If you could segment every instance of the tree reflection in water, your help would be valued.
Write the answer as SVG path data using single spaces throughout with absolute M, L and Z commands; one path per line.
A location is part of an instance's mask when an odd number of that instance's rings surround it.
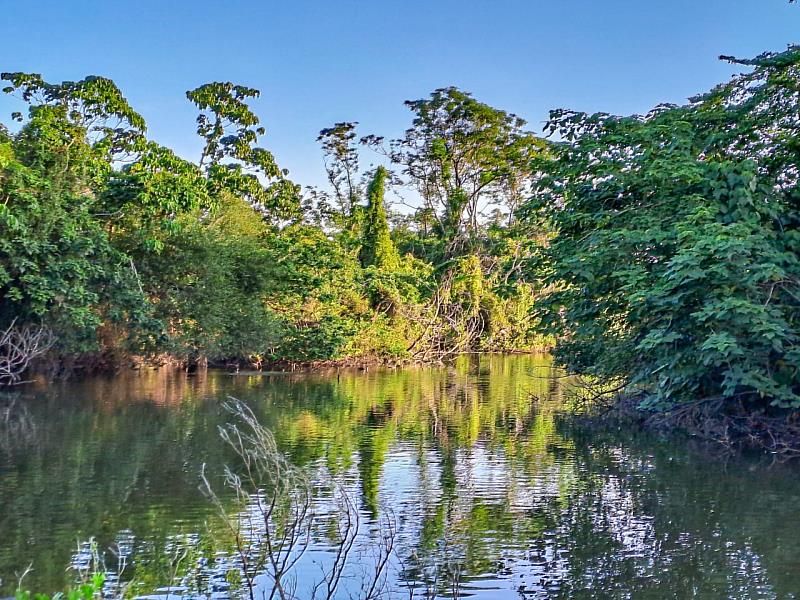
M 355 497 L 361 525 L 355 556 L 340 597 L 358 592 L 359 570 L 369 569 L 374 556 L 370 548 L 388 511 L 398 530 L 387 585 L 401 596 L 412 586 L 420 598 L 431 588 L 446 596 L 457 580 L 461 594 L 489 598 L 618 598 L 709 597 L 790 598 L 800 587 L 800 535 L 800 480 L 793 465 L 767 465 L 761 457 L 716 458 L 688 446 L 687 440 L 657 440 L 635 431 L 601 432 L 574 427 L 562 418 L 562 385 L 546 356 L 463 357 L 449 367 L 340 373 L 244 376 L 210 373 L 201 379 L 157 372 L 23 390 L 28 435 L 7 435 L 0 443 L 0 572 L 7 594 L 17 573 L 34 561 L 29 587 L 48 592 L 63 587 L 76 542 L 94 537 L 102 548 L 124 539 L 131 549 L 126 577 L 135 577 L 145 594 L 172 583 L 176 555 L 182 557 L 176 577 L 182 594 L 230 593 L 236 563 L 230 537 L 198 488 L 201 463 L 214 475 L 235 458 L 218 439 L 216 428 L 228 418 L 220 403 L 230 394 L 242 399 L 274 434 L 281 450 L 314 481 L 315 517 L 311 549 L 297 567 L 301 583 L 329 559 L 338 536 L 331 478 Z

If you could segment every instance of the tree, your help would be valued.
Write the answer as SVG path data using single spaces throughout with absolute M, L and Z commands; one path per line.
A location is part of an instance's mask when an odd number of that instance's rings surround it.
M 483 212 L 493 206 L 500 206 L 510 218 L 522 199 L 532 174 L 530 160 L 544 149 L 544 142 L 523 129 L 525 122 L 519 117 L 477 101 L 469 94 L 453 87 L 434 90 L 430 98 L 405 102 L 415 115 L 412 127 L 407 130 L 403 138 L 392 141 L 387 153 L 391 161 L 401 166 L 403 173 L 419 193 L 426 207 L 436 219 L 439 236 L 447 246 L 446 255 L 458 253 L 475 241 L 481 230 Z M 368 135 L 363 142 L 377 148 L 381 146 L 383 139 Z
M 59 348 L 68 356 L 96 350 L 102 333 L 114 328 L 135 333 L 147 327 L 148 341 L 159 337 L 161 348 L 191 361 L 259 356 L 275 345 L 276 319 L 263 304 L 265 218 L 274 225 L 297 214 L 297 189 L 267 150 L 256 145 L 264 130 L 246 102 L 259 92 L 229 83 L 209 83 L 187 94 L 200 110 L 197 132 L 204 137 L 204 150 L 196 165 L 144 136 L 145 124 L 110 80 L 92 76 L 78 82 L 47 83 L 38 75 L 11 73 L 2 76 L 12 84 L 4 91 L 18 94 L 31 105 L 29 119 L 15 137 L 2 130 L 0 187 L 6 200 L 0 218 L 4 226 L 0 242 L 3 327 L 13 321 L 23 327 L 42 322 L 57 334 Z M 237 225 L 258 232 L 251 234 L 220 226 L 235 217 Z M 155 312 L 169 336 L 158 336 L 159 323 L 149 317 Z
M 391 238 L 384 199 L 385 184 L 389 172 L 382 166 L 376 169 L 375 174 L 369 185 L 367 193 L 368 202 L 363 229 L 363 241 L 360 254 L 361 262 L 364 267 L 374 266 L 381 270 L 390 271 L 398 270 L 400 259 L 398 251 Z
M 206 141 L 199 163 L 212 185 L 212 193 L 217 195 L 225 191 L 247 199 L 253 206 L 272 219 L 286 219 L 295 216 L 299 207 L 299 187 L 287 179 L 288 171 L 279 168 L 271 152 L 256 145 L 265 130 L 246 102 L 248 98 L 257 98 L 261 93 L 257 90 L 227 82 L 212 82 L 187 92 L 187 96 L 201 111 L 197 118 L 197 132 Z
M 328 128 L 321 130 L 317 140 L 322 146 L 325 159 L 325 169 L 340 209 L 346 217 L 352 217 L 356 205 L 361 199 L 362 189 L 358 182 L 359 172 L 359 159 L 356 144 L 356 136 L 355 129 L 358 124 L 354 122 L 339 122 Z
M 55 334 L 60 353 L 74 356 L 97 348 L 100 327 L 128 322 L 130 338 L 136 338 L 136 333 L 150 328 L 147 306 L 127 257 L 115 249 L 94 213 L 98 210 L 98 197 L 113 170 L 111 164 L 125 155 L 144 130 L 144 121 L 132 110 L 116 86 L 107 79 L 92 77 L 76 82 L 49 84 L 36 74 L 4 73 L 1 77 L 12 84 L 4 89 L 8 93 L 20 92 L 22 99 L 30 103 L 28 118 L 16 135 L 0 130 L 0 296 L 0 320 L 5 328 L 13 321 L 22 326 L 44 325 Z
M 558 334 L 557 359 L 570 370 L 615 379 L 646 393 L 647 406 L 662 408 L 700 399 L 749 402 L 753 406 L 800 406 L 800 244 L 800 192 L 796 167 L 800 158 L 800 114 L 796 105 L 800 76 L 800 47 L 790 47 L 786 52 L 765 54 L 750 61 L 737 61 L 754 69 L 683 106 L 659 106 L 646 116 L 617 117 L 560 110 L 552 112 L 549 130 L 564 140 L 555 145 L 527 213 L 529 218 L 544 211 L 557 231 L 545 253 L 544 268 L 551 291 L 539 302 L 539 311 L 550 332 Z
M 426 204 L 413 216 L 389 216 L 383 195 L 391 173 L 383 166 L 375 170 L 369 187 L 359 169 L 355 123 L 341 122 L 319 132 L 330 183 L 339 206 L 331 208 L 326 191 L 316 192 L 325 202 L 299 206 L 299 189 L 260 142 L 265 130 L 249 105 L 259 91 L 229 82 L 211 82 L 186 93 L 198 110 L 197 131 L 204 141 L 200 157 L 190 161 L 145 136 L 145 124 L 112 81 L 99 76 L 52 85 L 36 74 L 8 73 L 6 92 L 18 94 L 31 108 L 17 134 L 0 127 L 0 332 L 14 323 L 15 332 L 53 332 L 59 357 L 116 366 L 128 352 L 161 356 L 165 353 L 187 365 L 229 361 L 260 363 L 265 359 L 329 360 L 370 354 L 397 357 L 432 356 L 476 345 L 478 337 L 490 327 L 493 340 L 511 339 L 505 306 L 524 306 L 513 299 L 523 244 L 497 243 L 531 177 L 527 161 L 542 143 L 522 130 L 522 120 L 477 102 L 453 88 L 436 91 L 431 99 L 409 104 L 418 116 L 413 128 L 391 151 L 411 182 L 425 192 Z M 516 249 L 505 276 L 498 275 L 505 246 Z M 432 179 L 419 178 L 419 170 L 431 167 Z M 400 255 L 395 239 L 415 255 Z M 503 299 L 494 293 L 502 278 Z M 461 288 L 482 293 L 459 296 Z M 496 216 L 487 219 L 484 210 L 491 208 Z
M 155 313 L 167 326 L 169 338 L 165 345 L 170 354 L 190 366 L 231 361 L 259 364 L 272 353 L 282 334 L 282 325 L 276 315 L 267 308 L 264 299 L 271 285 L 271 271 L 264 266 L 271 260 L 263 241 L 269 229 L 261 217 L 245 200 L 226 193 L 212 213 L 203 216 L 195 213 L 188 213 L 180 217 L 177 228 L 163 238 L 163 249 L 143 262 L 140 271 L 153 302 Z
M 144 144 L 139 158 L 116 177 L 108 195 L 130 217 L 117 230 L 115 240 L 138 262 L 146 291 L 159 317 L 168 325 L 168 351 L 190 366 L 227 360 L 259 363 L 275 349 L 283 324 L 265 307 L 267 250 L 265 246 L 268 231 L 298 214 L 298 187 L 286 178 L 287 172 L 278 167 L 271 152 L 256 145 L 264 130 L 257 116 L 249 108 L 247 100 L 258 96 L 258 90 L 216 81 L 186 93 L 199 110 L 197 131 L 204 139 L 204 148 L 196 164 L 178 157 L 169 150 L 151 142 Z

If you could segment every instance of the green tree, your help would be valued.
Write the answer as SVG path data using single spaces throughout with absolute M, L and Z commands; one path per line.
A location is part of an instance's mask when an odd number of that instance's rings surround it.
M 393 271 L 398 270 L 400 259 L 399 254 L 390 234 L 384 197 L 386 182 L 388 171 L 382 166 L 376 169 L 374 176 L 368 187 L 367 194 L 368 203 L 364 221 L 360 257 L 363 267 L 374 266 L 380 270 Z
M 163 250 L 143 263 L 141 274 L 150 289 L 157 316 L 167 324 L 170 335 L 167 350 L 190 366 L 207 362 L 218 363 L 228 360 L 260 364 L 264 359 L 271 356 L 282 332 L 282 326 L 277 316 L 267 308 L 264 298 L 270 286 L 269 271 L 263 267 L 270 259 L 263 242 L 268 229 L 260 214 L 242 199 L 226 194 L 215 211 L 205 216 L 189 213 L 179 219 L 178 228 L 164 239 Z
M 446 254 L 452 255 L 471 245 L 482 232 L 482 213 L 491 207 L 498 206 L 510 217 L 521 202 L 531 175 L 530 162 L 544 147 L 544 142 L 523 129 L 525 121 L 514 115 L 475 100 L 471 95 L 456 88 L 450 87 L 435 90 L 429 98 L 405 102 L 414 114 L 413 124 L 402 139 L 392 141 L 387 152 L 390 159 L 401 167 L 404 174 L 417 190 L 431 216 L 435 217 L 439 236 L 447 247 Z M 364 142 L 374 147 L 381 147 L 383 139 L 369 135 Z
M 279 168 L 272 153 L 256 144 L 265 131 L 259 119 L 247 104 L 247 99 L 256 98 L 261 94 L 258 90 L 226 82 L 212 82 L 187 92 L 187 96 L 201 111 L 197 118 L 197 132 L 204 139 L 205 144 L 198 166 L 205 171 L 212 186 L 213 193 L 229 192 L 245 199 L 272 219 L 287 219 L 297 215 L 299 196 L 299 187 L 287 178 L 288 171 Z
M 545 278 L 551 289 L 538 306 L 549 331 L 559 336 L 557 358 L 567 369 L 619 380 L 646 393 L 648 406 L 668 407 L 680 402 L 716 397 L 762 405 L 800 406 L 800 276 L 799 247 L 800 195 L 796 166 L 800 157 L 800 120 L 796 101 L 800 75 L 800 47 L 742 62 L 754 69 L 684 106 L 659 106 L 646 116 L 618 117 L 554 110 L 549 128 L 564 140 L 554 147 L 553 161 L 545 164 L 535 200 L 527 207 L 529 217 L 543 210 L 555 227 L 556 235 L 545 252 Z
M 52 329 L 58 338 L 57 349 L 64 355 L 77 355 L 97 349 L 100 326 L 126 323 L 130 342 L 143 327 L 150 328 L 148 310 L 128 258 L 114 248 L 95 213 L 99 210 L 98 198 L 112 172 L 111 164 L 127 151 L 144 130 L 144 121 L 133 111 L 112 81 L 92 76 L 78 82 L 46 83 L 40 76 L 5 72 L 1 78 L 11 83 L 3 91 L 18 94 L 30 105 L 28 117 L 17 135 L 0 130 L 0 262 L 0 319 L 5 323 L 41 323 Z
M 317 141 L 321 144 L 324 153 L 326 174 L 341 212 L 348 217 L 352 216 L 357 203 L 362 199 L 362 189 L 359 183 L 359 158 L 356 143 L 356 135 L 355 130 L 358 123 L 352 122 L 341 122 L 320 131 Z

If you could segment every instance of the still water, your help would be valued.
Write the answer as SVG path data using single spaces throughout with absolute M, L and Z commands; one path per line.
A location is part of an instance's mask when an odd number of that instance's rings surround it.
M 218 511 L 199 490 L 201 465 L 214 483 L 235 457 L 219 438 L 218 427 L 231 418 L 222 405 L 229 396 L 242 399 L 274 434 L 280 449 L 315 480 L 323 476 L 343 487 L 352 499 L 362 524 L 340 596 L 359 593 L 358 573 L 368 572 L 388 516 L 396 529 L 384 596 L 398 598 L 427 595 L 494 598 L 800 598 L 800 468 L 764 456 L 725 456 L 682 439 L 660 439 L 633 431 L 603 432 L 579 428 L 563 417 L 567 384 L 545 356 L 465 356 L 447 367 L 248 376 L 215 372 L 194 376 L 154 371 L 54 385 L 34 384 L 0 402 L 0 597 L 12 595 L 19 574 L 32 565 L 24 587 L 51 593 L 74 580 L 74 569 L 85 563 L 89 541 L 123 556 L 124 577 L 138 581 L 137 594 L 149 594 L 167 584 L 179 583 L 191 593 L 223 598 L 229 593 L 231 542 L 224 534 Z M 336 531 L 322 484 L 315 488 L 321 497 L 311 548 L 300 568 L 298 594 L 332 556 Z

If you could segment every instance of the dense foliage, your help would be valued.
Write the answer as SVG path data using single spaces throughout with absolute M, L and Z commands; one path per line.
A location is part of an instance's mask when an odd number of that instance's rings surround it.
M 800 46 L 783 52 L 765 54 L 751 61 L 733 61 L 753 69 L 682 106 L 659 106 L 645 116 L 618 117 L 561 110 L 552 112 L 548 130 L 557 136 L 533 199 L 524 209 L 529 220 L 547 218 L 556 233 L 545 252 L 546 280 L 552 287 L 537 305 L 548 329 L 559 334 L 557 359 L 571 371 L 589 373 L 647 393 L 645 404 L 658 409 L 684 402 L 718 397 L 758 405 L 800 407 L 800 193 L 797 166 L 800 159 Z
M 521 119 L 487 106 L 456 89 L 438 90 L 428 99 L 408 103 L 417 119 L 389 157 L 401 170 L 360 170 L 356 123 L 338 123 L 319 134 L 331 188 L 309 189 L 305 196 L 260 141 L 266 131 L 247 103 L 260 94 L 255 89 L 217 81 L 186 92 L 197 111 L 197 133 L 204 142 L 197 160 L 185 159 L 147 137 L 145 124 L 112 81 L 98 77 L 52 85 L 35 74 L 5 73 L 6 89 L 28 105 L 28 114 L 14 113 L 16 123 L 0 129 L 0 327 L 44 327 L 56 341 L 47 356 L 54 369 L 112 367 L 143 360 L 173 361 L 192 368 L 209 362 L 259 365 L 276 360 L 307 361 L 371 357 L 426 360 L 463 350 L 525 348 L 542 343 L 531 331 L 529 308 L 534 290 L 519 267 L 533 249 L 513 220 L 513 212 L 531 176 L 530 160 L 544 144 L 523 129 Z M 410 217 L 392 212 L 384 197 L 388 188 L 404 182 L 417 187 L 426 207 Z M 421 179 L 420 167 L 440 165 Z M 493 215 L 479 214 L 490 205 L 496 209 Z
M 198 110 L 197 127 L 204 149 L 194 162 L 148 139 L 144 122 L 112 82 L 100 77 L 52 85 L 37 75 L 6 72 L 7 89 L 29 105 L 28 115 L 14 114 L 19 124 L 0 128 L 0 327 L 46 327 L 56 341 L 48 355 L 53 366 L 116 366 L 132 359 L 176 360 L 185 365 L 333 360 L 366 357 L 428 360 L 464 351 L 526 349 L 557 339 L 556 358 L 569 369 L 646 392 L 646 404 L 659 409 L 690 400 L 717 397 L 788 407 L 800 407 L 800 300 L 798 155 L 800 48 L 743 61 L 750 71 L 681 106 L 663 104 L 644 116 L 623 117 L 558 110 L 551 113 L 549 143 L 524 130 L 524 121 L 454 88 L 437 89 L 427 98 L 406 102 L 414 119 L 402 138 L 386 142 L 376 135 L 358 137 L 356 123 L 341 122 L 319 132 L 330 187 L 303 192 L 260 141 L 266 131 L 248 104 L 259 91 L 229 83 L 209 83 L 186 94 Z M 398 184 L 412 189 L 418 198 L 411 211 L 393 212 L 386 192 Z M 388 165 L 362 170 L 360 144 L 384 154 Z

